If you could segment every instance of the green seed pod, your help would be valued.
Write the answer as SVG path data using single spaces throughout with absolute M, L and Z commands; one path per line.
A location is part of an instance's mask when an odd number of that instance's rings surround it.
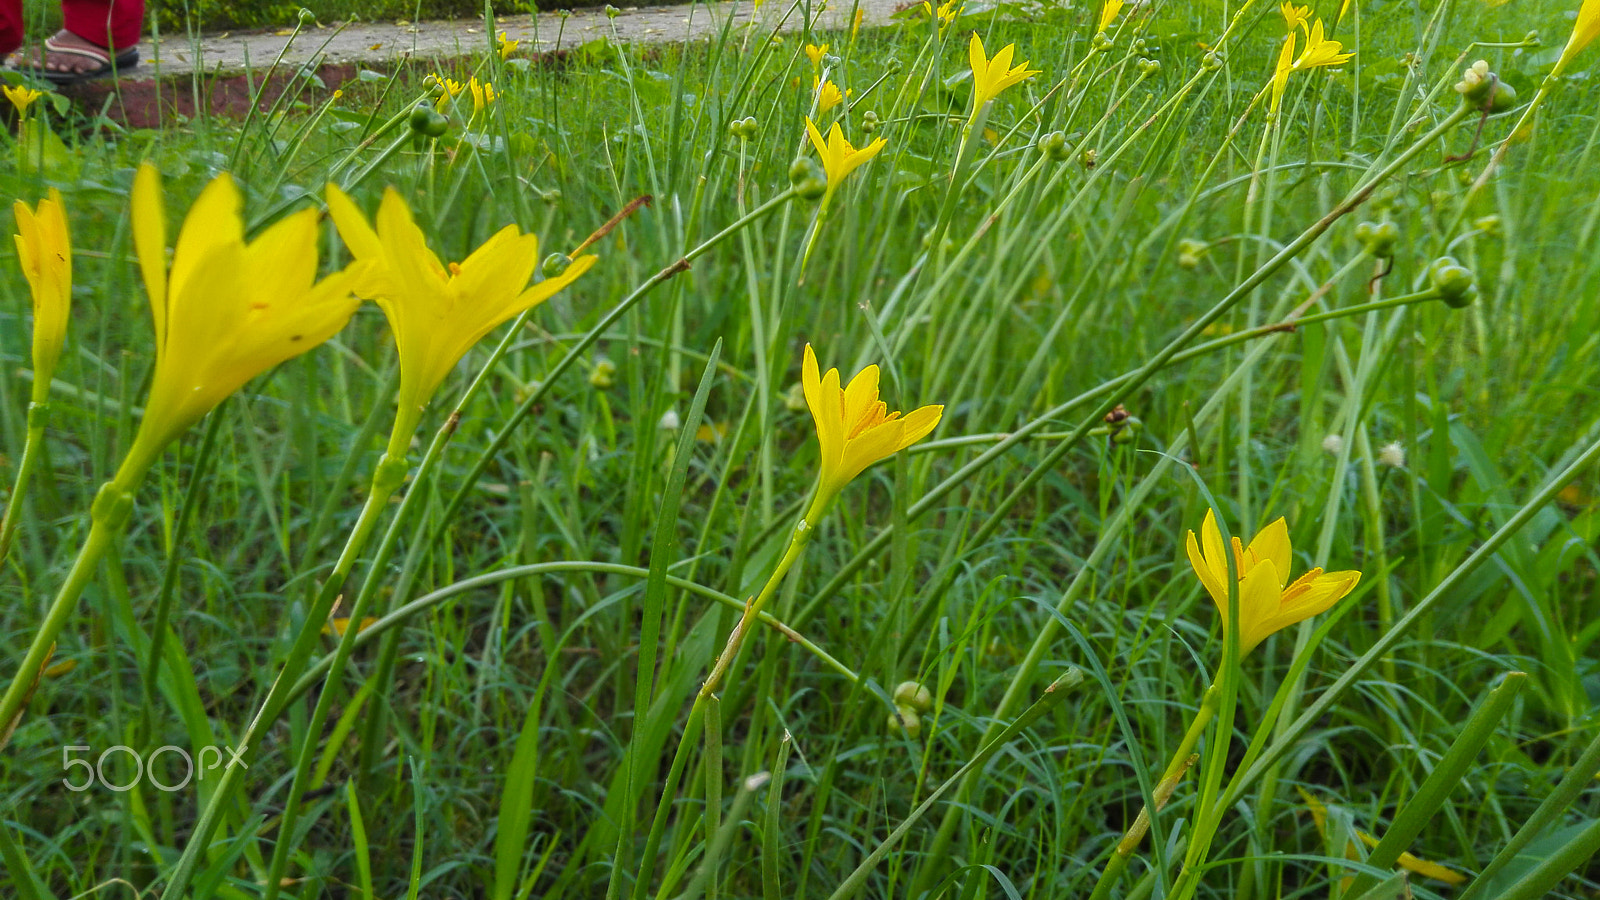
M 862 115 L 861 127 L 864 133 L 871 134 L 875 132 L 881 123 L 879 116 L 875 111 L 867 111 Z
M 312 11 L 306 8 L 299 8 L 297 15 L 298 23 L 302 28 L 313 26 L 316 22 L 316 16 Z
M 1477 293 L 1474 276 L 1471 270 L 1459 264 L 1453 257 L 1443 256 L 1434 261 L 1429 270 L 1429 280 L 1443 301 L 1452 308 L 1464 308 L 1472 303 Z
M 923 685 L 915 681 L 906 681 L 899 684 L 893 692 L 893 700 L 898 707 L 909 707 L 919 712 L 927 712 L 932 708 L 933 702 L 931 692 Z
M 740 136 L 746 139 L 754 138 L 757 133 L 758 129 L 758 123 L 755 117 L 748 116 L 738 122 Z
M 599 389 L 607 389 L 613 386 L 616 367 L 614 363 L 608 359 L 602 357 L 595 364 L 589 375 L 589 383 Z
M 1395 246 L 1399 238 L 1398 227 L 1392 222 L 1375 223 L 1371 222 L 1361 222 L 1356 226 L 1355 233 L 1356 240 L 1373 256 L 1380 259 L 1390 259 L 1393 255 Z
M 742 137 L 741 120 L 735 119 L 728 122 L 727 129 L 727 134 L 731 137 Z
M 446 133 L 449 123 L 447 117 L 437 111 L 430 103 L 423 101 L 413 108 L 408 119 L 409 125 L 414 132 L 427 137 L 440 137 Z
M 1095 51 L 1104 52 L 1110 50 L 1113 45 L 1113 40 L 1103 31 L 1097 33 L 1092 40 L 1091 45 Z
M 795 185 L 798 196 L 802 199 L 810 201 L 818 200 L 825 195 L 827 188 L 827 183 L 824 178 L 812 177 L 803 180 Z
M 1161 68 L 1161 64 L 1159 60 L 1148 58 L 1139 58 L 1137 65 L 1139 73 L 1144 76 L 1152 76 L 1159 72 Z
M 888 716 L 886 725 L 890 734 L 897 736 L 903 735 L 912 739 L 919 738 L 921 730 L 921 720 L 919 714 L 913 709 L 903 706 L 897 706 L 896 711 Z
M 609 18 L 613 19 L 620 15 L 620 10 L 616 7 L 610 4 L 606 4 L 604 8 L 604 14 Z
M 818 177 L 823 177 L 816 162 L 807 157 L 798 157 L 792 162 L 788 172 L 791 184 L 798 185 L 805 180 Z
M 1198 267 L 1201 257 L 1207 248 L 1205 243 L 1191 239 L 1183 239 L 1178 242 L 1176 261 L 1180 268 L 1191 270 Z
M 541 273 L 546 278 L 555 278 L 561 276 L 572 263 L 571 258 L 562 253 L 556 252 L 548 255 L 541 264 Z
M 1515 107 L 1518 101 L 1517 94 L 1513 87 L 1503 81 L 1496 79 L 1492 87 L 1491 93 L 1487 104 L 1488 110 L 1491 114 L 1505 112 Z
M 1042 154 L 1050 160 L 1058 162 L 1066 160 L 1070 154 L 1068 146 L 1067 136 L 1062 131 L 1054 131 L 1041 136 L 1038 141 L 1038 147 Z
M 1226 55 L 1224 51 L 1217 50 L 1207 52 L 1204 56 L 1202 62 L 1203 68 L 1210 71 L 1214 71 L 1219 69 L 1226 63 Z

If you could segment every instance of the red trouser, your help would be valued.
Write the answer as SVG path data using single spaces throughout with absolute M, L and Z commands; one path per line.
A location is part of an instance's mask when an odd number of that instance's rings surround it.
M 95 45 L 114 50 L 123 50 L 135 46 L 141 37 L 144 11 L 144 0 L 62 0 L 65 29 Z M 23 45 L 23 0 L 0 0 L 0 53 L 8 53 Z

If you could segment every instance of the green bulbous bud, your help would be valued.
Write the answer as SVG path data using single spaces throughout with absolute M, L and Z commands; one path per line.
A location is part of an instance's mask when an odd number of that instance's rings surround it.
M 1050 160 L 1058 162 L 1066 160 L 1070 154 L 1066 134 L 1060 131 L 1054 131 L 1041 136 L 1037 145 L 1042 154 Z
M 1137 38 L 1132 43 L 1130 48 L 1132 53 L 1136 56 L 1142 56 L 1146 54 L 1146 49 L 1147 45 L 1145 39 L 1141 38 Z
M 1459 264 L 1455 257 L 1443 256 L 1433 262 L 1428 273 L 1431 284 L 1445 303 L 1452 308 L 1464 308 L 1472 303 L 1477 293 L 1474 275 L 1471 270 Z
M 1490 236 L 1499 236 L 1502 232 L 1502 224 L 1500 216 L 1492 214 L 1477 218 L 1473 222 L 1474 227 L 1479 231 Z
M 789 175 L 792 185 L 802 199 L 815 200 L 823 196 L 827 187 L 826 177 L 817 162 L 807 157 L 797 157 L 790 166 Z
M 1161 68 L 1161 64 L 1159 60 L 1148 58 L 1140 58 L 1137 63 L 1138 72 L 1143 76 L 1152 76 L 1159 72 Z
M 861 127 L 864 133 L 871 134 L 877 130 L 881 123 L 880 116 L 874 111 L 867 111 L 862 115 Z
M 1392 257 L 1400 235 L 1398 228 L 1393 222 L 1374 223 L 1370 222 L 1361 222 L 1356 226 L 1355 233 L 1356 240 L 1373 256 L 1380 259 L 1388 259 Z
M 728 122 L 726 130 L 729 137 L 742 137 L 741 120 L 735 119 Z
M 299 8 L 297 15 L 298 24 L 302 27 L 312 27 L 316 22 L 316 16 L 312 11 L 306 8 Z
M 1480 59 L 1464 71 L 1461 80 L 1453 87 L 1462 97 L 1462 102 L 1471 108 L 1491 113 L 1503 112 L 1514 107 L 1518 101 L 1515 89 L 1505 83 L 1494 73 L 1490 71 L 1487 61 Z
M 594 365 L 588 378 L 590 384 L 599 389 L 607 389 L 613 386 L 616 367 L 614 363 L 608 359 L 602 357 Z
M 546 278 L 556 278 L 562 275 L 572 263 L 572 259 L 564 254 L 556 252 L 548 255 L 541 264 L 541 273 Z
M 447 117 L 437 111 L 430 102 L 422 101 L 413 108 L 408 118 L 408 124 L 414 132 L 427 137 L 440 137 L 446 133 L 449 123 Z
M 913 709 L 903 706 L 897 706 L 896 711 L 888 716 L 886 725 L 890 734 L 897 736 L 903 735 L 914 740 L 920 736 L 922 724 L 919 714 Z
M 932 708 L 933 700 L 931 693 L 925 686 L 915 681 L 906 681 L 899 684 L 893 692 L 894 703 L 899 707 L 909 707 L 919 712 L 927 712 Z
M 746 139 L 750 139 L 756 136 L 758 129 L 758 122 L 756 118 L 752 116 L 748 116 L 738 122 L 739 135 Z
M 1206 53 L 1203 58 L 1202 63 L 1202 67 L 1209 71 L 1214 71 L 1220 69 L 1225 63 L 1227 58 L 1224 51 L 1214 50 Z
M 613 19 L 620 15 L 620 10 L 616 7 L 610 4 L 606 4 L 604 8 L 604 13 L 608 18 Z
M 1091 45 L 1093 50 L 1103 52 L 1110 50 L 1113 45 L 1113 40 L 1103 31 L 1097 33 L 1092 40 Z
M 1178 242 L 1176 261 L 1180 268 L 1192 270 L 1198 267 L 1201 257 L 1208 247 L 1205 243 L 1191 239 L 1183 239 Z

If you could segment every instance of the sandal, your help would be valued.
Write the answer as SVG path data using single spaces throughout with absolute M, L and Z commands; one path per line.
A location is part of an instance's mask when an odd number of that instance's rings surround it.
M 42 58 L 37 64 L 19 64 L 16 68 L 59 86 L 72 85 L 124 72 L 136 66 L 139 60 L 138 47 L 127 48 L 113 56 L 105 48 L 76 46 L 62 43 L 59 33 L 43 41 L 45 53 L 77 57 L 90 60 L 97 64 L 92 68 L 76 71 L 63 71 L 47 68 Z

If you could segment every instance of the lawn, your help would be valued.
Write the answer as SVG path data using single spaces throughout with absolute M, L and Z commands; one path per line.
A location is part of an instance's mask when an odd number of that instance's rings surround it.
M 0 855 L 16 898 L 996 898 L 1595 897 L 1600 839 L 1600 556 L 1600 45 L 1600 0 L 1326 0 L 1313 9 L 1209 1 L 1095 5 L 971 0 L 907 12 L 894 28 L 782 34 L 742 25 L 707 43 L 626 46 L 602 40 L 542 58 L 522 47 L 361 75 L 335 92 L 308 76 L 242 122 L 204 117 L 143 131 L 7 87 L 22 114 L 0 171 L 22 235 L 0 275 L 0 679 Z

